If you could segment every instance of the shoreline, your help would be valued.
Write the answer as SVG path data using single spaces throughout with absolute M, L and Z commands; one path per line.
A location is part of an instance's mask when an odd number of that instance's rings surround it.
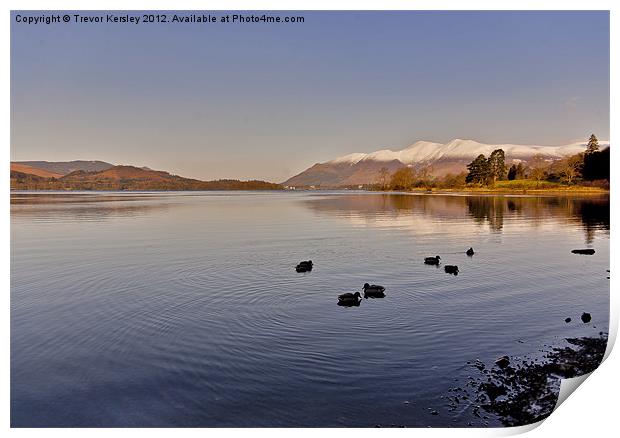
M 200 190 L 162 190 L 158 189 L 104 190 L 91 190 L 71 189 L 67 190 L 49 189 L 16 189 L 10 188 L 10 194 L 77 194 L 100 193 L 189 193 L 234 192 L 269 193 L 282 193 L 311 192 L 320 193 L 324 192 L 359 193 L 398 195 L 499 195 L 562 196 L 593 196 L 610 195 L 610 190 L 598 188 L 536 189 L 496 189 L 480 188 L 458 189 L 416 189 L 405 191 L 388 191 L 364 189 L 335 188 L 315 189 L 297 189 L 293 190 L 281 189 L 222 189 Z
M 464 385 L 451 388 L 443 398 L 448 402 L 444 409 L 451 413 L 460 408 L 471 411 L 472 416 L 478 418 L 478 427 L 488 427 L 491 415 L 505 427 L 522 426 L 540 421 L 548 417 L 556 409 L 561 379 L 581 376 L 595 371 L 602 362 L 608 341 L 608 332 L 599 331 L 598 335 L 564 339 L 562 343 L 540 350 L 544 354 L 521 357 L 503 356 L 492 364 L 486 364 L 478 359 L 466 362 L 473 374 Z M 471 421 L 468 426 L 475 425 Z
M 539 189 L 520 189 L 498 188 L 494 189 L 490 188 L 476 188 L 454 189 L 414 189 L 409 191 L 397 192 L 368 190 L 377 193 L 404 193 L 427 194 L 496 194 L 500 195 L 505 194 L 524 194 L 539 195 L 543 194 L 558 195 L 567 195 L 571 194 L 584 195 L 598 195 L 609 194 L 610 190 L 600 188 L 580 187 L 578 188 L 567 188 L 563 189 L 559 188 Z

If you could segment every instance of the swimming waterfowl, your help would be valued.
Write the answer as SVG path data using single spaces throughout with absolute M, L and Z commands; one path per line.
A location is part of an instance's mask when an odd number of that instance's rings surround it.
M 306 261 L 301 261 L 296 267 L 296 271 L 299 272 L 304 272 L 311 271 L 313 267 L 313 262 L 310 260 Z
M 426 257 L 424 261 L 425 264 L 432 265 L 439 265 L 440 261 L 440 256 L 436 255 L 438 256 L 432 257 Z
M 445 272 L 450 274 L 457 275 L 458 275 L 459 270 L 458 266 L 454 265 L 445 265 L 444 268 Z
M 359 304 L 360 299 L 361 301 L 361 296 L 360 292 L 356 292 L 354 293 L 346 293 L 338 296 L 338 304 L 343 305 L 352 305 Z
M 337 305 L 343 307 L 359 307 L 361 303 L 362 299 L 355 301 L 338 301 Z
M 466 253 L 468 256 L 472 256 L 474 255 L 474 251 L 472 247 L 470 247 L 466 252 Z
M 364 298 L 369 298 L 367 297 L 376 298 L 381 298 L 385 297 L 385 292 L 384 294 L 385 289 L 383 286 L 377 285 L 370 285 L 366 282 L 363 287 L 364 293 Z
M 363 287 L 363 290 L 366 292 L 381 292 L 385 291 L 385 287 L 378 285 L 369 285 L 369 283 L 365 283 Z
M 364 292 L 364 297 L 365 299 L 370 298 L 383 298 L 385 297 L 385 293 L 382 291 L 372 291 L 370 292 Z

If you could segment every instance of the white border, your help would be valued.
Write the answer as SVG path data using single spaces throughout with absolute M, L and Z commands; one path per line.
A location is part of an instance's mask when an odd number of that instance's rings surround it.
M 513 0 L 492 1 L 488 0 L 386 0 L 382 1 L 308 0 L 287 1 L 279 0 L 229 0 L 207 1 L 185 0 L 169 1 L 119 0 L 86 2 L 73 0 L 53 1 L 8 0 L 3 2 L 4 14 L 2 24 L 2 58 L 5 62 L 1 71 L 3 87 L 2 130 L 4 137 L 2 153 L 5 158 L 0 177 L 9 192 L 10 99 L 10 38 L 9 11 L 15 9 L 98 10 L 155 10 L 159 9 L 214 10 L 410 10 L 611 10 L 611 78 L 618 78 L 618 14 L 620 2 L 609 0 L 591 0 L 587 1 Z M 616 402 L 619 388 L 617 371 L 619 367 L 618 353 L 614 351 L 609 357 L 566 402 L 539 427 L 530 432 L 532 436 L 560 435 L 564 437 L 581 436 L 608 436 L 610 431 L 618 429 Z M 9 361 L 9 329 L 10 313 L 9 288 L 10 260 L 9 205 L 7 197 L 2 205 L 2 264 L 3 292 L 5 297 L 2 340 L 5 354 L 2 362 L 4 396 L 2 400 L 2 415 L 4 428 L 8 429 L 10 424 Z M 205 433 L 228 437 L 238 434 L 275 437 L 294 435 L 310 437 L 320 431 L 314 429 L 89 429 L 86 433 L 102 437 L 112 433 L 124 436 L 145 433 L 157 437 L 180 434 L 197 436 Z M 488 436 L 509 435 L 526 431 L 532 427 L 505 429 L 415 429 L 414 433 L 429 436 L 457 436 Z M 341 430 L 327 429 L 319 432 L 328 436 L 339 434 L 365 436 L 372 434 L 412 434 L 408 429 L 351 429 Z M 612 275 L 611 292 L 610 346 L 614 343 L 617 332 L 619 308 L 617 289 L 618 282 Z M 41 433 L 57 436 L 84 434 L 84 429 L 10 429 L 11 434 L 22 436 Z M 611 84 L 610 141 L 615 133 L 618 100 L 618 88 L 613 80 Z M 611 229 L 616 230 L 618 213 L 618 192 L 612 190 Z M 612 237 L 610 266 L 615 268 L 618 252 Z M 620 169 L 618 155 L 612 152 L 612 170 Z

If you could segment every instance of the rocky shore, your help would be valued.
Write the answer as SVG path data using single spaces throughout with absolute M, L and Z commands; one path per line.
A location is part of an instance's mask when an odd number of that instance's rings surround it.
M 445 397 L 448 401 L 448 409 L 451 413 L 456 410 L 470 410 L 473 418 L 479 418 L 479 421 L 469 421 L 469 426 L 483 427 L 489 425 L 490 418 L 496 418 L 505 426 L 520 426 L 540 421 L 550 415 L 556 405 L 562 378 L 570 378 L 586 374 L 595 370 L 603 360 L 608 338 L 607 333 L 600 332 L 598 337 L 567 338 L 568 347 L 556 347 L 544 352 L 542 357 L 532 359 L 503 356 L 499 358 L 490 366 L 478 360 L 468 363 L 474 370 L 474 376 L 470 376 L 467 383 L 462 387 L 451 388 Z

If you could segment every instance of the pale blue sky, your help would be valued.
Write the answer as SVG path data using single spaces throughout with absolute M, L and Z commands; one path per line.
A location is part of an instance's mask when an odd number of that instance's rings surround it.
M 11 14 L 11 159 L 16 160 L 46 160 L 99 159 L 118 164 L 142 165 L 200 179 L 233 178 L 281 181 L 315 163 L 353 152 L 367 152 L 383 148 L 399 149 L 419 139 L 445 142 L 453 138 L 469 138 L 488 143 L 561 144 L 588 137 L 593 131 L 601 139 L 609 139 L 609 14 L 605 12 L 297 12 L 279 15 L 304 15 L 305 24 L 74 24 L 28 25 L 15 22 L 16 11 Z M 32 11 L 21 15 L 41 15 Z

